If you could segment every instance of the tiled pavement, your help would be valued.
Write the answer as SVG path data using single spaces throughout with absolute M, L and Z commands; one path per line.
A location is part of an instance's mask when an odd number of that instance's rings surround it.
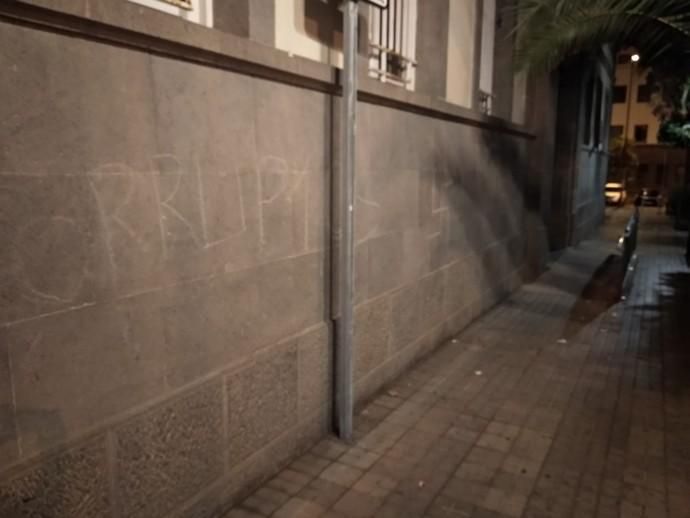
M 356 441 L 348 447 L 334 439 L 323 440 L 227 514 L 226 518 L 340 517 L 345 518 L 565 517 L 678 518 L 690 516 L 690 354 L 690 273 L 683 263 L 680 243 L 659 215 L 649 210 L 644 214 L 639 266 L 624 307 L 610 284 L 616 265 L 605 260 L 614 250 L 601 242 L 590 242 L 568 252 L 536 283 L 526 287 L 381 393 L 356 416 Z

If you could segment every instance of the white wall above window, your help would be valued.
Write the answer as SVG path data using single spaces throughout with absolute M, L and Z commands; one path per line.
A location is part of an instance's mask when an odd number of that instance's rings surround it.
M 495 41 L 496 17 L 496 0 L 483 0 L 481 44 L 480 82 L 479 87 L 481 91 L 489 95 L 493 94 L 493 75 L 494 63 Z
M 178 16 L 186 20 L 209 27 L 213 27 L 213 0 L 191 0 L 191 9 L 179 6 L 187 2 L 180 2 L 164 0 L 128 0 L 131 2 L 155 9 L 166 13 Z
M 452 103 L 471 108 L 473 101 L 473 83 L 475 51 L 476 0 L 452 0 L 449 5 L 448 36 L 446 89 L 446 99 Z
M 305 0 L 275 0 L 275 47 L 291 54 L 342 68 L 343 64 L 343 56 L 341 50 L 332 48 L 309 32 L 307 25 L 306 9 Z M 317 26 L 328 21 L 318 19 L 309 21 Z

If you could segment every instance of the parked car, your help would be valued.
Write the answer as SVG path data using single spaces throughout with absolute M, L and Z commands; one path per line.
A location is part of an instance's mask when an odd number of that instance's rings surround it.
M 605 185 L 605 196 L 607 205 L 612 205 L 621 206 L 625 204 L 627 198 L 627 194 L 625 188 L 622 183 L 610 182 Z
M 662 203 L 662 197 L 659 191 L 655 189 L 648 189 L 644 188 L 638 196 L 641 206 L 660 206 Z

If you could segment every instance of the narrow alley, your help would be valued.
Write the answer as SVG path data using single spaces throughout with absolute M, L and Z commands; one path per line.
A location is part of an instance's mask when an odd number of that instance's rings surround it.
M 639 259 L 632 286 L 623 303 L 611 284 L 616 276 L 614 237 L 630 213 L 622 209 L 611 214 L 599 240 L 590 240 L 564 254 L 537 282 L 525 287 L 387 388 L 356 415 L 354 444 L 348 447 L 332 438 L 322 441 L 228 513 L 226 518 L 348 517 L 352 518 L 555 517 L 690 517 L 690 450 L 687 439 L 690 428 L 690 356 L 688 352 L 687 302 L 690 295 L 690 274 L 683 257 L 683 235 L 670 229 L 669 219 L 656 209 L 642 209 Z
M 690 518 L 690 274 L 681 222 L 690 222 L 690 0 L 22 0 L 0 1 L 0 310 L 0 518 Z M 635 233 L 625 232 L 635 206 L 642 206 L 637 259 L 630 266 Z

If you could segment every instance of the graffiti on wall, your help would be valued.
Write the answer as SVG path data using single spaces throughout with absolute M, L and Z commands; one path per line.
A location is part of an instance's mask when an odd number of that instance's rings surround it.
M 207 170 L 198 158 L 183 160 L 172 154 L 158 154 L 151 157 L 149 171 L 136 170 L 123 162 L 101 164 L 84 174 L 0 174 L 0 228 L 7 240 L 0 269 L 0 294 L 4 303 L 0 308 L 0 323 L 92 300 L 99 290 L 123 296 L 172 284 L 179 281 L 239 270 L 266 262 L 310 253 L 324 248 L 323 175 L 311 169 L 308 163 L 297 163 L 275 156 L 260 157 L 253 167 L 213 171 Z

